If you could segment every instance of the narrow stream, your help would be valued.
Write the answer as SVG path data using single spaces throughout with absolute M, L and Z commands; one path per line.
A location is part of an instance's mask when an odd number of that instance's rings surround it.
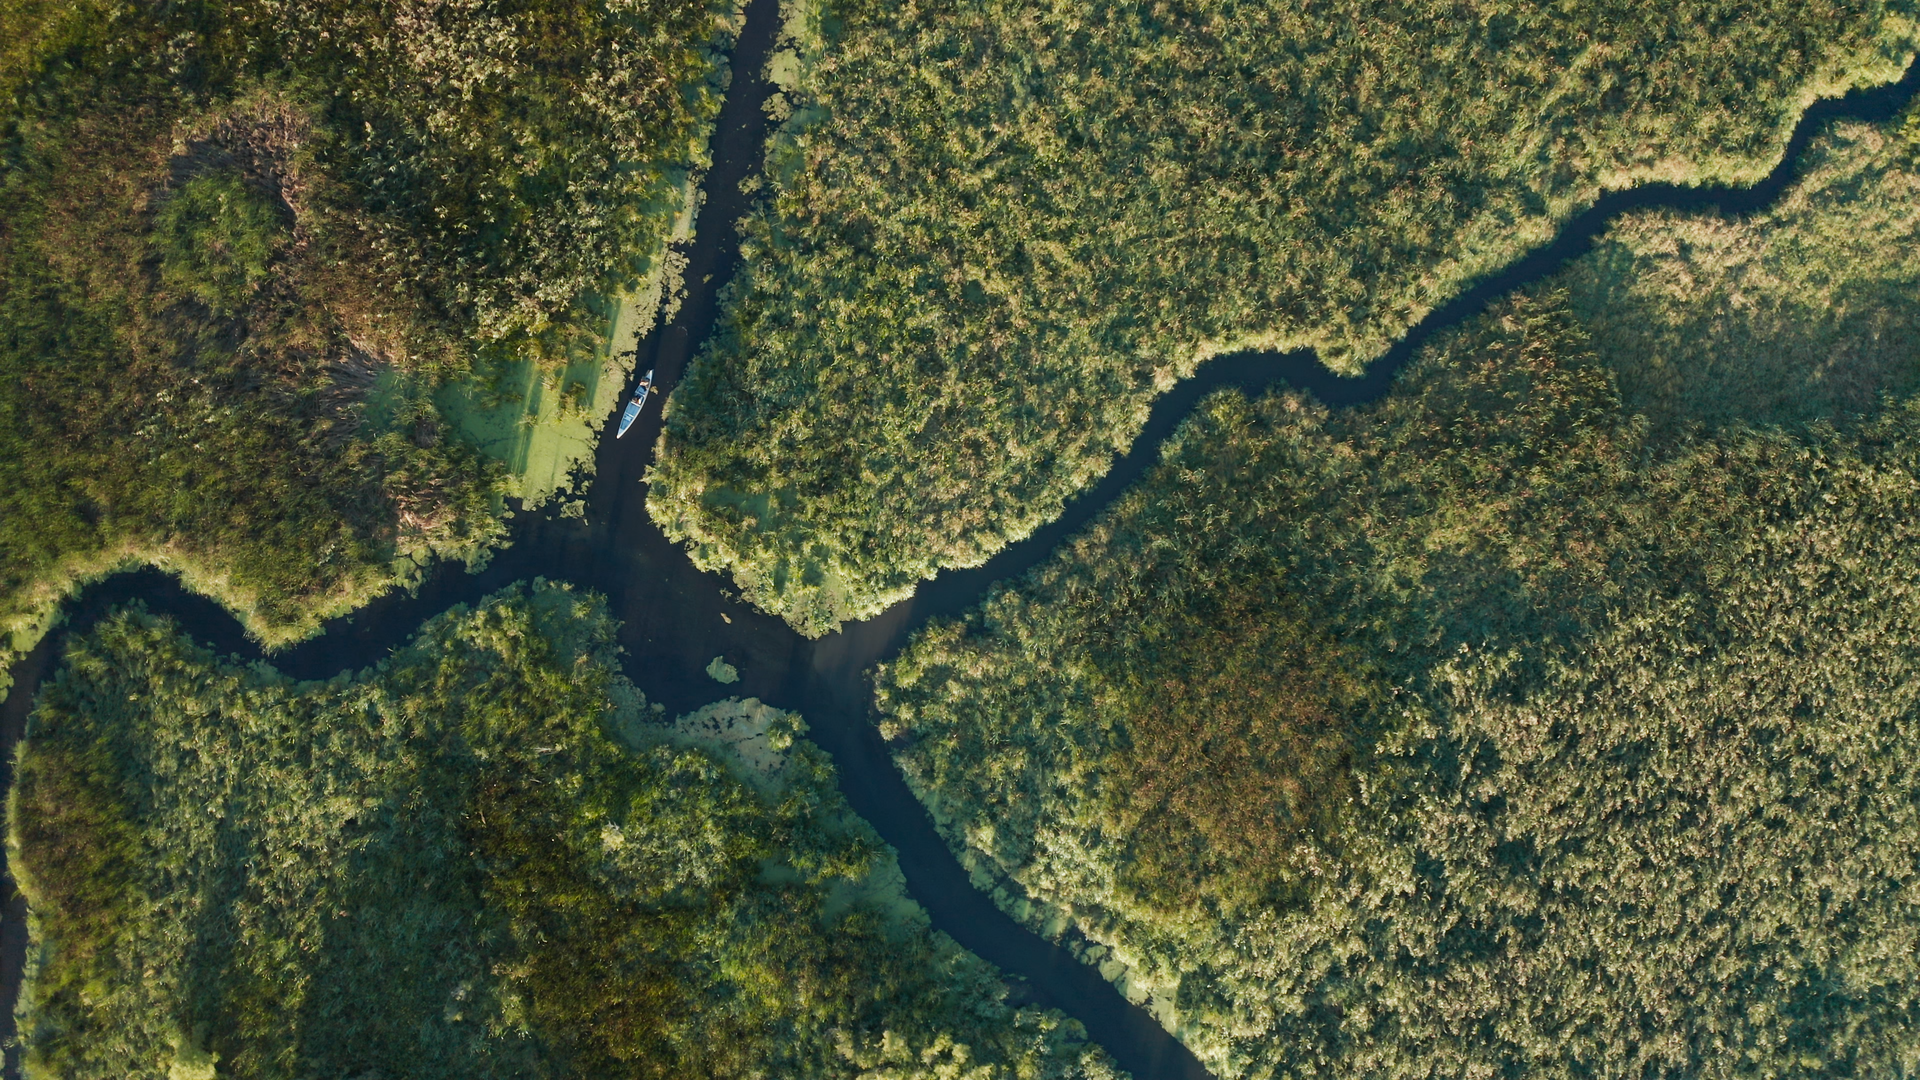
M 1258 391 L 1280 382 L 1311 391 L 1332 406 L 1369 402 L 1386 392 L 1398 370 L 1426 341 L 1588 250 L 1613 216 L 1652 206 L 1740 214 L 1766 207 L 1793 181 L 1800 155 L 1821 126 L 1838 117 L 1889 120 L 1920 87 L 1920 60 L 1895 84 L 1816 102 L 1797 123 L 1781 164 L 1750 188 L 1689 188 L 1659 183 L 1610 194 L 1566 224 L 1556 238 L 1431 313 L 1360 380 L 1333 377 L 1310 352 L 1235 354 L 1218 358 L 1156 402 L 1144 430 L 1104 479 L 1075 499 L 1060 519 L 976 569 L 943 573 L 902 604 L 815 642 L 735 599 L 726 579 L 696 570 L 647 517 L 643 476 L 659 432 L 660 410 L 650 409 L 629 439 L 614 440 L 611 416 L 599 445 L 586 520 L 523 513 L 514 523 L 511 545 L 477 575 L 452 565 L 436 568 L 414 595 L 385 596 L 302 644 L 270 657 L 279 669 L 298 678 L 323 678 L 376 663 L 434 614 L 532 576 L 564 579 L 605 594 L 622 630 L 627 676 L 673 715 L 728 694 L 755 697 L 805 716 L 812 738 L 833 757 L 847 801 L 897 850 L 909 891 L 938 929 L 1004 970 L 1023 999 L 1073 1015 L 1135 1080 L 1202 1080 L 1209 1075 L 1190 1051 L 1072 954 L 1015 923 L 975 888 L 894 766 L 872 720 L 869 669 L 894 654 L 926 619 L 959 614 L 982 598 L 991 583 L 1026 572 L 1087 523 L 1156 460 L 1159 445 L 1203 397 L 1226 386 Z M 716 132 L 699 228 L 688 254 L 687 295 L 675 319 L 642 343 L 641 367 L 653 366 L 659 385 L 670 391 L 713 323 L 717 297 L 739 263 L 732 223 L 750 208 L 739 184 L 758 168 L 768 120 L 762 105 L 775 89 L 761 76 L 780 24 L 776 0 L 751 0 L 733 59 L 734 74 Z M 14 755 L 39 681 L 52 668 L 66 635 L 85 631 L 120 604 L 138 599 L 210 647 L 251 660 L 264 656 L 228 612 L 157 570 L 122 573 L 88 587 L 67 605 L 64 626 L 13 667 L 13 691 L 0 705 L 0 795 L 10 788 Z M 0 862 L 0 1040 L 13 1041 L 13 1016 L 26 954 L 25 904 Z M 716 654 L 738 668 L 742 681 L 723 689 L 703 673 Z M 9 1045 L 3 1075 L 19 1077 L 19 1050 Z

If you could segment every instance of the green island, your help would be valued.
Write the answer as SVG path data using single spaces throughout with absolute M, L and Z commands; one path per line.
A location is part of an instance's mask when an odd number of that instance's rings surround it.
M 1803 179 L 1771 210 L 1743 220 L 1662 212 L 1623 217 L 1588 256 L 1424 349 L 1380 402 L 1334 413 L 1293 392 L 1215 394 L 1186 422 L 1146 477 L 1042 567 L 997 589 L 965 619 L 931 626 L 879 675 L 883 733 L 953 847 L 1007 912 L 1073 947 L 1196 1051 L 1217 1076 L 1896 1076 L 1920 1067 L 1920 901 L 1911 871 L 1920 855 L 1920 629 L 1920 171 L 1916 118 L 1903 127 L 1837 126 L 1811 148 Z
M 659 302 L 670 234 L 686 235 L 690 175 L 702 166 L 726 71 L 720 57 L 738 14 L 719 0 L 506 0 L 395 6 L 370 0 L 2 0 L 0 13 L 0 475 L 0 667 L 31 646 L 76 584 L 130 564 L 158 563 L 227 605 L 266 643 L 285 643 L 415 575 L 430 558 L 482 559 L 503 534 L 504 498 L 538 502 L 564 487 L 584 460 L 626 374 L 612 343 L 632 340 Z
M 1111 1067 L 1058 1015 L 1012 1006 L 995 972 L 926 926 L 883 845 L 842 803 L 825 757 L 802 738 L 801 719 L 749 700 L 720 702 L 668 723 L 618 671 L 612 624 L 599 599 L 538 581 L 438 617 L 380 667 L 323 683 L 293 683 L 267 668 L 220 661 L 137 608 L 110 618 L 71 646 L 63 672 L 43 690 L 10 808 L 15 860 L 35 914 L 22 1032 L 30 1075 L 85 1078 L 729 1076 L 1113 1079 Z
M 1549 5 L 1491 0 L 1357 0 L 1309 5 L 1269 0 L 1109 3 L 823 0 L 790 16 L 792 45 L 775 64 L 784 127 L 770 149 L 761 206 L 746 224 L 745 266 L 716 335 L 673 398 L 649 504 L 655 517 L 705 568 L 730 572 L 743 594 L 811 636 L 877 613 L 942 568 L 973 566 L 1057 516 L 1065 500 L 1104 472 L 1140 429 L 1154 396 L 1219 352 L 1312 346 L 1329 366 L 1352 374 L 1465 283 L 1540 243 L 1601 192 L 1647 181 L 1748 183 L 1771 168 L 1797 115 L 1812 98 L 1895 79 L 1919 41 L 1911 4 L 1873 0 L 1577 0 Z

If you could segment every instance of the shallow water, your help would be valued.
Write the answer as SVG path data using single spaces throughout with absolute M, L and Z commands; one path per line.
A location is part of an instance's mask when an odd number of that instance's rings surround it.
M 625 439 L 613 439 L 614 416 L 602 431 L 585 520 L 524 513 L 513 523 L 512 544 L 477 575 L 453 565 L 436 568 L 414 595 L 389 595 L 326 627 L 322 635 L 270 658 L 276 667 L 299 678 L 323 678 L 376 663 L 433 615 L 528 577 L 563 579 L 604 594 L 621 625 L 627 676 L 675 715 L 724 696 L 753 696 L 806 717 L 812 738 L 834 758 L 847 801 L 898 851 L 908 890 L 942 931 L 1007 972 L 1021 998 L 1071 1014 L 1137 1079 L 1199 1080 L 1209 1075 L 1187 1049 L 1072 954 L 1017 924 L 972 884 L 893 764 L 873 722 L 868 672 L 930 618 L 958 615 L 980 599 L 991 584 L 1033 568 L 1157 461 L 1159 445 L 1203 397 L 1228 386 L 1259 392 L 1279 382 L 1311 392 L 1331 406 L 1358 404 L 1384 395 L 1401 366 L 1429 339 L 1586 252 L 1613 216 L 1652 206 L 1740 214 L 1767 207 L 1793 181 L 1803 149 L 1824 124 L 1839 117 L 1889 120 L 1920 87 L 1920 60 L 1896 84 L 1814 103 L 1796 126 L 1780 166 L 1749 188 L 1686 188 L 1660 183 L 1609 194 L 1563 227 L 1554 239 L 1432 312 L 1360 379 L 1337 378 L 1309 352 L 1220 356 L 1156 401 L 1143 431 L 1103 479 L 1071 502 L 1060 519 L 976 569 L 942 573 L 906 602 L 814 642 L 734 598 L 725 578 L 696 570 L 649 519 L 643 477 L 660 430 L 660 410 L 651 407 Z M 676 318 L 642 343 L 641 362 L 669 392 L 712 325 L 717 297 L 739 261 L 731 224 L 750 208 L 739 184 L 758 167 L 768 119 L 761 105 L 775 89 L 760 75 L 780 25 L 776 0 L 752 0 L 734 55 L 734 79 L 718 123 L 696 238 L 687 252 L 686 297 Z M 7 790 L 33 694 L 69 633 L 83 632 L 118 605 L 138 599 L 205 644 L 252 660 L 263 656 L 228 613 L 157 570 L 122 573 L 87 588 L 67 606 L 64 626 L 13 667 L 13 690 L 0 707 L 0 794 Z M 27 948 L 23 901 L 0 863 L 0 1038 L 9 1042 Z M 704 672 L 715 655 L 739 669 L 740 681 L 723 687 Z M 19 1076 L 18 1051 L 8 1049 L 4 1075 Z

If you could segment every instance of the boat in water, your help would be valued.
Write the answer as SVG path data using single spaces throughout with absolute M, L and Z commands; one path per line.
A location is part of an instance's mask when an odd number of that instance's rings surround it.
M 653 389 L 653 370 L 649 369 L 636 385 L 633 396 L 625 409 L 616 433 L 616 438 L 624 436 L 639 416 Z

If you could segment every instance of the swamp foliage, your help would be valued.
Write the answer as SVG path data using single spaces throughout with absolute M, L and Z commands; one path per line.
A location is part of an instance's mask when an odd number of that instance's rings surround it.
M 477 557 L 500 536 L 501 470 L 456 438 L 430 397 L 434 386 L 560 359 L 605 329 L 591 298 L 627 287 L 640 259 L 663 244 L 689 170 L 698 164 L 724 72 L 715 52 L 732 10 L 711 0 L 249 0 L 173 3 L 0 1 L 0 653 L 29 644 L 72 581 L 132 560 L 161 561 L 234 608 L 263 640 L 284 640 L 404 577 L 427 556 Z
M 1425 351 L 1379 404 L 1333 413 L 1294 392 L 1213 396 L 1176 435 L 1155 470 L 1051 561 L 962 620 L 929 628 L 879 679 L 885 735 L 954 847 L 1013 914 L 1078 946 L 1225 1076 L 1909 1076 L 1920 1066 L 1920 562 L 1920 400 L 1909 391 L 1920 368 L 1920 187 L 1904 140 L 1856 125 L 1817 146 L 1813 173 L 1774 213 L 1742 223 L 1659 214 L 1624 220 L 1592 255 Z
M 76 640 L 34 714 L 12 803 L 15 855 L 33 911 L 34 942 L 22 1017 L 28 1076 L 63 1080 L 246 1077 L 825 1077 L 1112 1080 L 1115 1075 L 1069 1020 L 1007 1004 L 1007 990 L 987 965 L 934 932 L 903 893 L 888 849 L 840 800 L 826 757 L 802 738 L 799 718 L 750 702 L 719 703 L 668 727 L 619 673 L 612 624 L 598 600 L 538 581 L 437 618 L 377 670 L 297 685 L 264 666 L 224 663 L 135 608 Z
M 1490 0 L 1080 2 L 823 0 L 781 64 L 787 124 L 770 149 L 764 201 L 747 223 L 746 264 L 713 343 L 670 403 L 651 509 L 706 567 L 730 571 L 747 596 L 812 635 L 880 610 L 942 567 L 972 566 L 1047 521 L 1134 439 L 1156 394 L 1223 350 L 1314 348 L 1331 367 L 1352 373 L 1463 284 L 1539 243 L 1601 191 L 1647 180 L 1746 183 L 1774 164 L 1797 114 L 1813 96 L 1895 78 L 1915 46 L 1913 6 L 1900 0 L 1576 0 L 1548 5 Z

